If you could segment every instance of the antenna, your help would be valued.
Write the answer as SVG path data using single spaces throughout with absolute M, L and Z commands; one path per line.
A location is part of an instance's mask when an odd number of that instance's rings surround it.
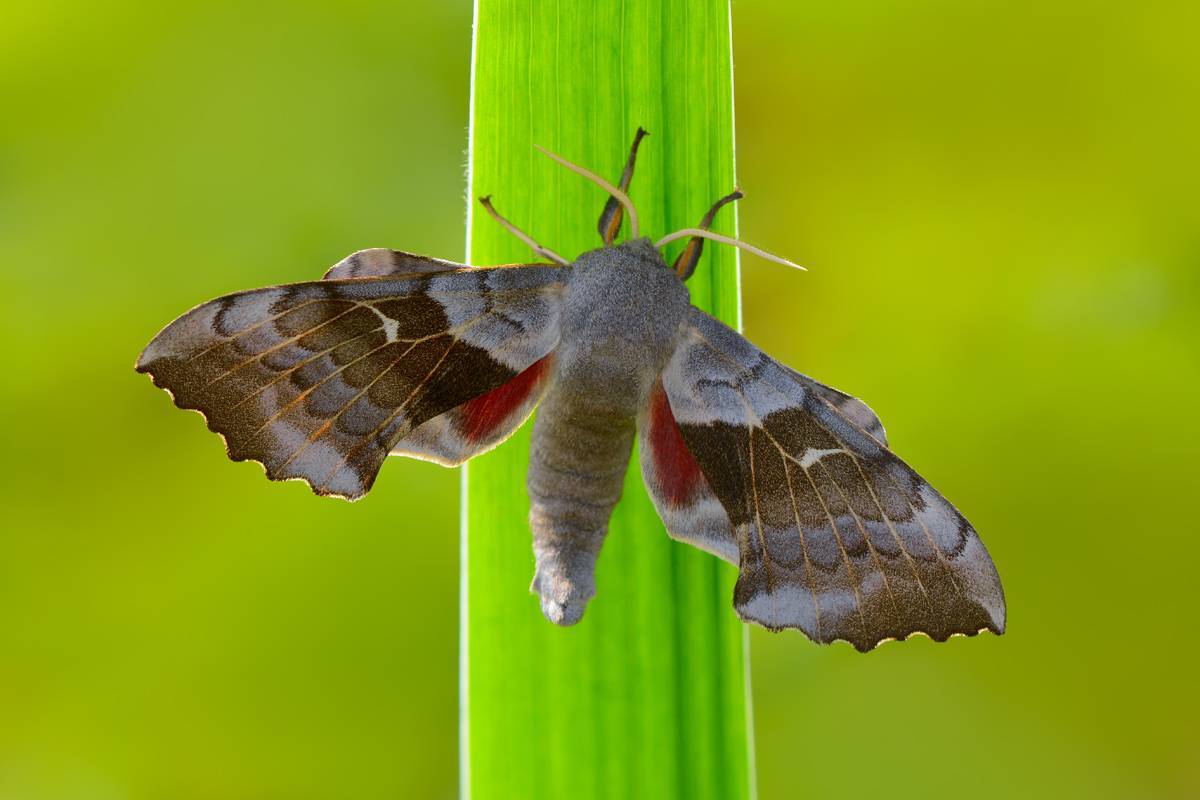
M 639 238 L 639 227 L 635 208 L 629 197 L 621 190 L 594 173 L 562 157 L 535 144 L 536 149 L 569 169 L 579 174 L 601 187 L 624 206 L 629 215 L 631 235 L 633 239 Z
M 686 228 L 670 234 L 664 237 L 655 243 L 655 247 L 660 249 L 667 244 L 678 239 L 692 237 L 701 237 L 736 247 L 756 255 L 766 260 L 807 272 L 806 268 L 737 239 L 699 228 Z
M 540 244 L 535 240 L 497 212 L 492 205 L 489 195 L 478 198 L 480 202 L 491 216 L 507 230 L 540 255 L 560 265 L 567 266 L 570 262 L 552 250 Z

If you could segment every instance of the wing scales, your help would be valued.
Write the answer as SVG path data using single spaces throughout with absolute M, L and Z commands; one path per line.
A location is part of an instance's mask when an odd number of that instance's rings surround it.
M 661 382 L 654 388 L 649 402 L 639 418 L 639 452 L 644 482 L 670 537 L 693 545 L 733 563 L 738 562 L 738 550 L 728 516 L 694 457 L 685 443 Z
M 779 365 L 735 332 L 694 308 L 679 346 L 663 374 L 663 385 L 685 442 L 727 514 L 740 569 L 734 603 L 742 617 L 772 628 L 797 627 L 820 643 L 842 638 L 864 651 L 887 639 L 923 632 L 937 640 L 987 629 L 1000 633 L 1004 627 L 1004 598 L 993 564 L 974 530 L 949 503 L 886 447 L 881 424 L 864 404 Z
M 202 412 L 212 430 L 224 436 L 232 459 L 260 461 L 271 479 L 302 479 L 318 493 L 356 498 L 368 491 L 385 456 L 405 437 L 426 422 L 501 387 L 547 356 L 557 344 L 562 282 L 559 267 L 460 269 L 395 277 L 328 280 L 238 293 L 204 304 L 172 323 L 151 342 L 136 366 L 173 395 L 177 405 Z
M 417 273 L 441 272 L 463 269 L 463 265 L 431 257 L 383 248 L 371 248 L 355 252 L 340 261 L 328 270 L 322 280 L 370 277 L 393 277 Z
M 507 382 L 419 425 L 395 446 L 391 454 L 418 458 L 447 466 L 458 466 L 473 457 L 493 448 L 510 436 L 529 416 L 547 389 L 553 361 L 553 353 L 544 357 Z

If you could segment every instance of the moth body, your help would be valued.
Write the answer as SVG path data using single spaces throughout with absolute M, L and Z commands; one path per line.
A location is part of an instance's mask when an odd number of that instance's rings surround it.
M 537 564 L 533 587 L 540 595 L 544 614 L 557 624 L 577 623 L 595 590 L 593 570 L 614 507 L 620 498 L 636 428 L 636 421 L 672 351 L 691 302 L 685 284 L 669 269 L 649 240 L 641 239 L 583 254 L 568 270 L 561 324 L 561 337 L 545 396 L 535 422 L 527 482 L 531 503 L 530 518 Z

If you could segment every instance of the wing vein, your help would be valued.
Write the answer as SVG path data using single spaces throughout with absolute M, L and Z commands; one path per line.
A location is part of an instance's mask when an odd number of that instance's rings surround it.
M 317 488 L 323 489 L 328 488 L 328 483 L 335 473 L 341 469 L 348 462 L 352 455 L 368 444 L 399 416 L 429 379 L 438 369 L 458 342 L 452 339 L 446 350 L 433 367 L 409 394 L 401 404 L 395 409 L 378 425 L 355 445 L 346 451 L 336 466 L 328 472 Z
M 785 475 L 792 507 L 794 519 L 795 519 L 805 563 L 806 583 L 813 600 L 816 620 L 817 636 L 819 641 L 824 639 L 822 632 L 820 605 L 813 578 L 811 562 L 798 510 L 794 489 L 792 485 L 790 471 L 785 459 L 784 464 Z
M 356 394 L 340 407 L 336 413 L 326 419 L 324 423 L 290 454 L 287 460 L 282 463 L 277 470 L 281 471 L 285 468 L 309 446 L 324 434 L 342 414 L 365 394 L 388 372 L 405 358 L 422 340 L 410 342 L 408 348 L 382 369 Z M 301 398 L 299 397 L 287 406 L 292 408 Z M 388 345 L 377 348 L 375 352 Z M 272 418 L 278 418 L 283 412 Z
M 201 391 L 218 382 L 232 373 L 282 348 L 293 344 L 300 339 L 323 328 L 364 305 L 356 302 L 351 308 L 301 333 L 283 340 L 260 353 L 252 355 L 227 370 L 201 387 Z M 243 334 L 239 333 L 222 343 L 229 343 Z M 340 342 L 337 346 L 353 339 L 347 339 Z M 372 330 L 379 330 L 382 328 L 373 328 Z M 322 354 L 330 352 L 326 350 Z
M 273 322 L 293 311 L 306 307 L 315 303 L 328 302 L 331 298 L 318 298 L 303 302 L 230 334 L 221 336 L 212 344 L 191 355 L 183 363 L 188 364 L 220 346 L 227 343 L 237 337 L 255 330 Z
M 899 616 L 899 607 L 886 572 L 883 568 L 877 551 L 867 531 L 859 514 L 855 511 L 845 490 L 824 464 L 818 463 L 823 472 L 842 497 L 860 532 L 884 583 L 885 588 L 894 610 Z
M 755 514 L 755 525 L 763 561 L 767 593 L 771 603 L 773 618 L 776 610 L 771 568 L 771 560 L 766 545 L 762 527 L 760 507 L 755 476 L 754 440 L 752 428 L 748 434 L 749 465 L 751 492 Z
M 855 607 L 865 634 L 867 630 L 866 621 L 862 611 L 859 587 L 860 579 L 852 566 L 847 552 L 834 518 L 811 475 L 807 469 L 798 464 L 808 481 L 810 486 L 829 522 L 831 531 L 836 541 L 850 580 L 851 586 L 855 600 Z M 790 472 L 787 468 L 786 463 L 787 453 L 772 436 L 771 441 L 785 459 L 785 476 L 790 476 Z M 804 539 L 804 530 L 797 519 L 799 536 Z
M 349 343 L 383 330 L 380 326 L 341 341 L 331 347 L 321 351 L 313 353 L 310 357 L 297 362 L 283 370 L 278 371 L 272 379 L 266 382 L 231 406 L 229 410 L 234 410 L 255 397 L 281 380 L 291 375 L 298 370 L 327 355 L 338 348 Z M 368 356 L 392 342 L 385 342 L 385 344 L 373 349 L 344 365 L 342 369 L 356 363 L 360 358 Z M 314 384 L 310 389 L 318 387 L 326 378 L 338 374 L 339 369 Z M 304 390 L 305 394 L 310 390 Z
M 816 462 L 844 500 L 851 515 L 854 519 L 867 546 L 872 555 L 876 565 L 882 577 L 894 608 L 899 609 L 885 571 L 881 567 L 877 551 L 872 542 L 865 528 L 859 515 L 854 509 L 844 488 L 821 462 Z M 787 452 L 777 443 L 776 444 L 785 459 L 785 466 L 787 461 L 793 462 L 808 474 L 808 471 L 799 460 Z M 839 544 L 845 554 L 840 534 L 836 534 Z M 826 506 L 822 498 L 822 507 Z M 881 514 L 886 515 L 881 508 Z M 826 513 L 829 513 L 826 508 Z
M 937 544 L 930 531 L 921 518 L 915 505 L 892 475 L 887 471 L 887 476 L 899 493 L 904 497 L 923 532 L 931 548 L 937 555 L 939 562 L 942 566 L 949 581 L 960 594 L 965 594 L 955 578 L 945 555 Z
M 900 551 L 904 556 L 916 582 L 932 611 L 934 610 L 932 599 L 921 579 L 914 560 L 895 529 L 893 522 L 887 513 L 878 497 L 874 487 L 867 476 L 856 454 L 846 446 L 844 442 L 832 431 L 825 429 L 846 452 L 853 462 L 872 500 L 878 509 Z

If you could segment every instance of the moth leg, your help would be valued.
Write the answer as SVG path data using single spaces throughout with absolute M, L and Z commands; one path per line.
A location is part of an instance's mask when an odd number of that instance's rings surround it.
M 624 214 L 624 208 L 616 198 L 609 197 L 600 216 L 598 224 L 598 230 L 605 246 L 611 245 L 618 235 Z M 640 141 L 649 133 L 640 127 L 638 127 L 619 185 L 622 191 L 627 193 L 631 181 L 638 149 Z
M 480 202 L 491 216 L 507 230 L 528 246 L 536 253 L 562 266 L 567 266 L 570 262 L 566 259 L 552 250 L 540 244 L 535 240 L 501 215 L 492 206 L 490 196 L 479 197 Z
M 685 280 L 694 272 L 702 253 L 704 239 L 700 237 L 692 237 L 673 264 L 673 268 L 680 277 Z M 742 198 L 744 196 L 740 189 L 735 189 L 733 192 L 719 199 L 705 215 L 698 227 L 703 230 L 710 230 L 716 214 L 724 205 Z

